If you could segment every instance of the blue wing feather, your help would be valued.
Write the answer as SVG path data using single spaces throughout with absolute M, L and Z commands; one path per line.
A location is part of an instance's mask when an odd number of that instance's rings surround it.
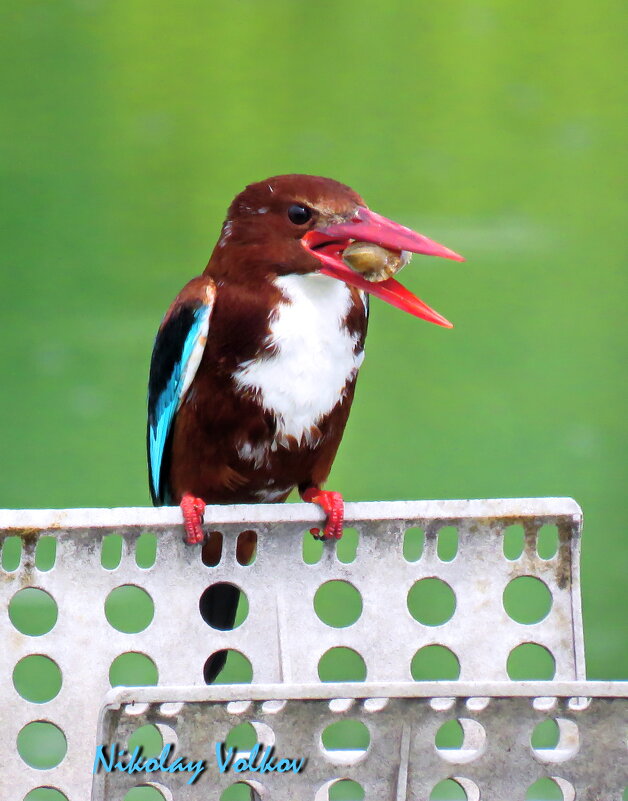
M 171 499 L 163 473 L 176 414 L 198 367 L 208 332 L 212 303 L 200 305 L 183 304 L 168 315 L 157 336 L 152 357 L 149 384 L 149 393 L 147 439 L 148 460 L 151 496 L 156 505 L 166 503 Z

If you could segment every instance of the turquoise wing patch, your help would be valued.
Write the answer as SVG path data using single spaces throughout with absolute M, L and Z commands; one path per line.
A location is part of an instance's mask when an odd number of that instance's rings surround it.
M 194 305 L 182 304 L 169 315 L 158 333 L 152 355 L 149 382 L 147 443 L 150 490 L 154 505 L 161 505 L 170 501 L 170 495 L 165 481 L 164 468 L 168 457 L 175 416 L 196 373 L 202 357 L 209 329 L 209 322 L 213 305 Z

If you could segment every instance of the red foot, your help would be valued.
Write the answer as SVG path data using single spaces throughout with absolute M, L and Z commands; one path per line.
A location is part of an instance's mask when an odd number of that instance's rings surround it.
M 184 528 L 186 533 L 185 542 L 190 545 L 201 543 L 204 538 L 204 533 L 202 528 L 203 516 L 206 505 L 203 500 L 186 492 L 181 499 L 180 505 L 183 515 Z
M 323 490 L 313 487 L 304 491 L 301 496 L 304 501 L 315 503 L 321 506 L 328 516 L 324 530 L 322 534 L 318 528 L 310 529 L 310 533 L 317 539 L 321 539 L 325 540 L 333 538 L 338 539 L 342 538 L 344 517 L 344 502 L 341 493 L 337 492 Z

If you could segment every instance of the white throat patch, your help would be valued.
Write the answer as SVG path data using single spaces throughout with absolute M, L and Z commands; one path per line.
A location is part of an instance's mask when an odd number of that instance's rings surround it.
M 280 276 L 274 282 L 287 299 L 279 305 L 277 314 L 270 327 L 270 340 L 276 351 L 274 355 L 253 360 L 242 365 L 233 377 L 239 387 L 257 391 L 264 408 L 274 413 L 277 420 L 277 437 L 280 445 L 285 436 L 294 436 L 299 443 L 308 437 L 311 428 L 330 412 L 341 397 L 348 382 L 353 379 L 363 360 L 364 352 L 354 353 L 357 336 L 351 335 L 343 324 L 351 303 L 350 290 L 342 281 L 319 274 Z

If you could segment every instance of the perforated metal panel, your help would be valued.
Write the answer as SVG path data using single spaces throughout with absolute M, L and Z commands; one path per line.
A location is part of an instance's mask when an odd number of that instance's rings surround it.
M 148 724 L 157 725 L 179 755 L 204 760 L 205 768 L 194 784 L 187 783 L 191 773 L 132 774 L 99 771 L 93 801 L 123 797 L 126 790 L 147 781 L 156 783 L 166 799 L 180 801 L 218 800 L 223 790 L 240 781 L 250 785 L 252 798 L 276 801 L 327 801 L 330 788 L 344 779 L 352 779 L 365 791 L 365 799 L 426 801 L 439 782 L 453 777 L 465 791 L 469 801 L 507 801 L 525 798 L 526 790 L 542 777 L 552 777 L 563 793 L 565 801 L 583 800 L 620 801 L 628 776 L 625 729 L 628 722 L 628 686 L 602 682 L 456 683 L 331 685 L 315 688 L 305 685 L 279 685 L 263 687 L 118 690 L 111 694 L 100 721 L 100 741 L 124 746 L 135 729 Z M 261 744 L 274 747 L 274 765 L 306 755 L 307 763 L 299 772 L 236 772 L 233 767 L 238 757 L 248 760 L 251 752 L 237 751 L 228 770 L 221 772 L 214 748 L 244 721 L 252 723 Z M 362 748 L 326 750 L 323 743 L 326 731 L 340 721 L 361 722 L 367 729 L 366 739 L 358 728 Z M 453 720 L 460 721 L 465 736 L 458 749 L 435 747 L 438 728 Z M 531 741 L 535 728 L 548 719 L 556 722 L 560 736 L 555 748 L 532 748 Z M 253 766 L 262 767 L 264 748 L 253 754 Z
M 6 713 L 0 732 L 1 797 L 20 799 L 35 786 L 55 786 L 72 801 L 89 797 L 98 710 L 109 684 L 109 666 L 120 653 L 140 652 L 151 658 L 157 667 L 160 685 L 203 685 L 203 665 L 210 654 L 222 648 L 237 649 L 252 662 L 254 682 L 319 683 L 318 661 L 332 647 L 344 646 L 355 650 L 364 660 L 368 682 L 412 681 L 411 663 L 420 649 L 433 643 L 449 648 L 459 663 L 460 680 L 506 680 L 508 655 L 521 643 L 535 642 L 553 654 L 556 680 L 584 679 L 584 654 L 580 611 L 579 570 L 580 508 L 568 498 L 521 500 L 372 503 L 347 504 L 347 524 L 360 532 L 355 559 L 347 564 L 338 560 L 334 543 L 326 543 L 320 562 L 308 565 L 301 554 L 304 532 L 322 519 L 321 511 L 310 505 L 207 507 L 206 529 L 223 532 L 222 559 L 214 568 L 202 564 L 199 550 L 183 544 L 179 509 L 133 509 L 0 512 L 0 541 L 13 534 L 23 538 L 22 563 L 14 571 L 0 571 L 0 630 L 5 646 L 0 653 L 1 707 Z M 66 734 L 67 754 L 59 766 L 42 772 L 26 766 L 14 753 L 21 727 L 34 720 L 52 721 Z M 31 653 L 48 655 L 61 669 L 63 681 L 60 693 L 46 704 L 33 704 L 19 697 L 9 679 L 18 661 Z M 198 598 L 209 585 L 222 581 L 234 583 L 248 595 L 249 616 L 238 629 L 222 632 L 211 629 L 199 615 Z M 137 634 L 124 634 L 108 625 L 103 604 L 111 590 L 129 584 L 143 588 L 154 601 L 154 616 L 148 628 Z M 58 620 L 52 629 L 38 638 L 19 633 L 6 614 L 10 600 L 21 590 L 35 587 L 49 593 L 58 606 Z M 517 623 L 506 614 L 502 600 L 504 589 L 518 576 L 537 576 L 552 594 L 549 616 L 531 626 Z M 362 613 L 354 625 L 338 629 L 325 625 L 314 612 L 313 599 L 318 587 L 330 580 L 348 581 L 362 594 Z M 416 582 L 432 576 L 446 583 L 455 594 L 456 610 L 451 619 L 438 626 L 422 625 L 408 612 L 407 595 Z M 143 531 L 158 534 L 157 560 L 149 570 L 138 567 L 133 550 Z M 100 556 L 103 538 L 114 532 L 124 537 L 123 559 L 115 570 L 103 569 Z M 37 540 L 47 533 L 57 539 L 56 564 L 43 573 L 33 565 Z M 253 565 L 241 566 L 235 558 L 238 535 L 248 529 L 258 534 L 258 554 Z M 546 560 L 537 555 L 537 533 L 543 524 L 557 526 L 559 538 L 557 554 Z M 426 532 L 423 553 L 415 562 L 404 558 L 404 533 L 415 526 Z M 511 561 L 503 555 L 503 530 L 509 525 L 520 525 L 524 551 Z M 438 557 L 439 531 L 446 526 L 457 527 L 458 549 L 450 562 Z

